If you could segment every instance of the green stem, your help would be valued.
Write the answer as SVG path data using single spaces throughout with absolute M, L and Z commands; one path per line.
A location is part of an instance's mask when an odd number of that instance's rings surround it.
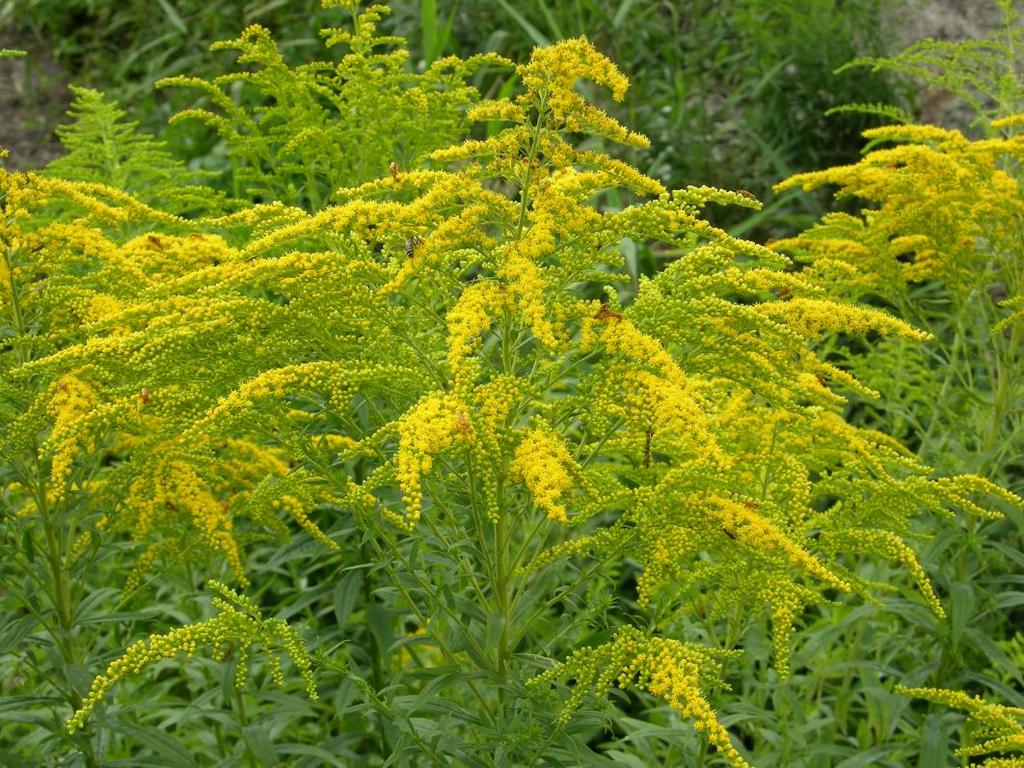
M 26 334 L 26 325 L 20 299 L 20 293 L 15 284 L 14 275 L 14 264 L 12 258 L 12 251 L 8 248 L 4 248 L 4 254 L 5 264 L 9 280 L 11 303 L 11 315 L 12 325 L 18 338 L 17 343 L 17 354 L 19 364 L 23 364 L 31 360 L 31 351 L 22 345 L 22 341 Z M 12 220 L 8 219 L 5 225 L 10 226 Z
M 503 680 L 507 678 L 506 665 L 509 654 L 509 596 L 508 591 L 509 571 L 507 515 L 501 514 L 495 527 L 495 560 L 496 564 L 495 573 L 494 594 L 501 619 L 501 626 L 497 654 L 497 670 L 499 675 Z
M 533 164 L 538 150 L 542 123 L 546 107 L 547 94 L 542 92 L 538 108 L 537 121 L 531 126 L 532 132 L 530 146 L 526 160 L 527 164 L 521 191 L 521 201 L 515 236 L 517 240 L 522 232 L 528 207 L 530 186 L 532 181 Z
M 1020 341 L 1020 324 L 1016 324 L 1011 328 L 1009 340 L 1006 347 L 1005 354 L 997 356 L 995 363 L 996 379 L 991 418 L 983 441 L 982 450 L 983 460 L 978 473 L 987 476 L 995 467 L 996 452 L 995 447 L 1002 432 L 1004 420 L 1016 395 L 1014 383 L 1018 380 L 1013 370 Z
M 233 696 L 240 726 L 240 730 L 244 732 L 249 723 L 242 694 L 240 690 L 236 687 Z M 254 768 L 258 766 L 257 760 L 242 732 L 242 739 L 247 763 Z

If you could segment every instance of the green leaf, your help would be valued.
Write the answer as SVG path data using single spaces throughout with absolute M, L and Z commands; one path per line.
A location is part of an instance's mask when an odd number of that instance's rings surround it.
M 135 742 L 152 750 L 165 759 L 164 764 L 172 767 L 197 768 L 198 764 L 179 740 L 155 728 L 141 727 L 129 722 L 113 718 L 103 721 L 103 726 L 111 731 L 125 735 Z
M 928 716 L 922 729 L 921 748 L 917 764 L 921 768 L 932 768 L 949 764 L 950 749 L 947 740 L 947 735 L 940 715 L 933 714 Z
M 261 764 L 267 766 L 273 766 L 278 764 L 278 758 L 272 740 L 263 726 L 259 724 L 252 724 L 242 729 L 242 734 L 246 744 L 252 753 Z
M 10 653 L 31 633 L 36 623 L 36 619 L 31 616 L 25 616 L 18 619 L 8 619 L 8 622 L 0 633 L 0 654 Z
M 975 600 L 974 587 L 969 583 L 957 582 L 952 585 L 950 592 L 950 636 L 954 646 L 958 646 L 968 621 L 973 615 Z
M 612 20 L 612 25 L 613 29 L 620 29 L 625 21 L 635 1 L 636 0 L 625 0 L 620 3 L 616 12 Z
M 538 4 L 549 26 L 550 30 L 553 34 L 553 38 L 557 40 L 561 40 L 566 38 L 552 12 L 544 0 L 539 0 Z
M 362 581 L 362 571 L 354 570 L 342 578 L 335 586 L 333 596 L 333 607 L 335 619 L 338 628 L 342 629 L 347 625 L 349 617 L 360 594 Z

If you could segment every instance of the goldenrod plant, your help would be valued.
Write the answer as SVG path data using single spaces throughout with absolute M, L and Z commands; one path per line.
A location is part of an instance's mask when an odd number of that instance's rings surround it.
M 986 39 L 955 42 L 922 41 L 896 57 L 857 62 L 914 76 L 930 87 L 945 89 L 964 100 L 974 132 L 914 123 L 910 116 L 876 105 L 873 110 L 899 123 L 865 132 L 869 145 L 859 163 L 798 175 L 782 183 L 777 189 L 834 187 L 847 212 L 832 212 L 807 231 L 771 245 L 805 265 L 803 273 L 837 295 L 889 310 L 933 336 L 922 346 L 887 340 L 868 351 L 851 338 L 836 337 L 821 351 L 882 393 L 882 398 L 856 403 L 849 413 L 854 421 L 882 429 L 913 447 L 920 457 L 942 469 L 967 469 L 1018 491 L 1024 486 L 1021 459 L 1024 441 L 1024 357 L 1021 353 L 1024 235 L 1024 194 L 1021 187 L 1021 30 L 1014 2 L 998 2 L 1003 14 L 1002 27 Z M 976 693 L 1017 703 L 1012 687 L 1021 683 L 1013 594 L 1021 563 L 1020 519 L 1014 515 L 1012 524 L 968 525 L 941 533 L 935 549 L 948 552 L 940 578 L 959 606 L 950 631 L 921 661 L 904 693 L 969 711 L 960 736 L 962 759 L 1010 750 L 1019 743 L 1013 708 L 983 702 Z M 922 739 L 936 761 L 950 728 L 935 720 Z M 1019 757 L 990 755 L 983 765 L 1020 765 Z
M 230 165 L 229 187 L 235 196 L 322 208 L 335 189 L 364 182 L 383 175 L 392 161 L 406 168 L 419 163 L 430 150 L 451 142 L 463 132 L 465 107 L 480 96 L 464 80 L 486 64 L 500 63 L 500 57 L 485 54 L 463 59 L 448 57 L 436 60 L 423 73 L 410 73 L 408 50 L 394 45 L 402 39 L 378 34 L 377 26 L 387 7 L 370 6 L 360 12 L 357 0 L 333 0 L 323 4 L 325 8 L 339 8 L 350 14 L 350 27 L 321 29 L 326 47 L 347 46 L 347 52 L 337 61 L 316 61 L 291 67 L 266 27 L 251 24 L 237 39 L 215 43 L 211 50 L 237 51 L 237 61 L 248 68 L 206 80 L 195 76 L 173 76 L 160 80 L 156 86 L 196 88 L 205 98 L 209 106 L 187 109 L 174 116 L 171 121 L 197 120 L 212 128 L 223 142 Z
M 792 177 L 780 189 L 801 185 L 806 189 L 835 184 L 838 196 L 858 199 L 865 207 L 857 214 L 833 212 L 806 233 L 773 244 L 808 264 L 808 273 L 835 293 L 853 300 L 875 302 L 934 335 L 924 348 L 938 359 L 933 363 L 918 351 L 898 342 L 886 345 L 883 356 L 853 362 L 868 382 L 886 387 L 889 398 L 870 408 L 893 414 L 899 437 L 919 439 L 924 458 L 951 466 L 966 460 L 975 472 L 1011 483 L 1024 431 L 1021 404 L 1024 393 L 1024 369 L 1019 309 L 1024 293 L 1021 240 L 1024 229 L 1024 201 L 1017 168 L 1024 149 L 1019 132 L 1022 116 L 1010 116 L 991 123 L 996 136 L 972 141 L 956 130 L 914 125 L 872 129 L 864 135 L 878 146 L 856 164 Z
M 198 183 L 203 176 L 188 169 L 182 161 L 173 156 L 165 143 L 141 132 L 136 123 L 125 120 L 126 114 L 115 102 L 96 90 L 71 86 L 75 98 L 67 113 L 75 121 L 56 130 L 67 153 L 49 164 L 45 173 L 65 180 L 100 183 L 131 194 L 139 200 L 169 213 L 189 214 L 218 212 L 228 202 L 208 187 Z
M 922 39 L 895 56 L 866 56 L 858 58 L 840 68 L 840 72 L 853 68 L 868 68 L 875 72 L 893 72 L 907 77 L 935 92 L 944 92 L 958 98 L 968 110 L 974 126 L 984 129 L 991 120 L 1020 112 L 1024 105 L 1024 83 L 1021 78 L 1024 52 L 1024 33 L 1016 0 L 995 0 L 980 6 L 995 6 L 1000 14 L 1000 22 L 989 34 L 975 39 L 955 40 Z M 860 105 L 870 112 L 883 105 Z
M 576 86 L 583 79 L 621 99 L 629 82 L 583 37 L 537 50 L 514 70 L 520 85 L 510 98 L 482 98 L 460 83 L 478 62 L 447 61 L 408 81 L 401 52 L 372 53 L 402 41 L 375 35 L 382 8 L 348 2 L 354 32 L 328 30 L 328 40 L 350 45 L 341 69 L 281 69 L 265 30 L 243 32 L 244 57 L 268 67 L 252 79 L 282 98 L 257 120 L 207 88 L 227 117 L 205 115 L 235 143 L 237 208 L 190 218 L 160 210 L 106 184 L 3 173 L 4 453 L 4 572 L 20 584 L 39 570 L 50 605 L 17 588 L 3 598 L 78 671 L 55 704 L 88 765 L 97 765 L 167 741 L 126 720 L 153 717 L 131 692 L 136 674 L 199 696 L 204 660 L 168 667 L 181 655 L 230 659 L 217 687 L 232 716 L 217 716 L 216 739 L 197 737 L 194 763 L 270 765 L 296 754 L 325 764 L 602 765 L 623 750 L 601 750 L 601 724 L 620 716 L 604 699 L 674 735 L 632 763 L 751 765 L 767 747 L 758 734 L 732 734 L 716 713 L 728 699 L 729 667 L 752 654 L 769 684 L 785 684 L 793 642 L 806 618 L 823 607 L 895 589 L 940 619 L 946 610 L 915 552 L 914 523 L 920 516 L 997 518 L 1021 499 L 975 474 L 941 476 L 890 436 L 843 420 L 847 398 L 873 392 L 818 351 L 831 334 L 924 342 L 929 335 L 886 311 L 853 302 L 819 272 L 794 272 L 786 255 L 714 228 L 702 216 L 709 205 L 759 206 L 748 194 L 700 186 L 671 191 L 593 144 L 642 148 L 648 141 L 587 102 Z M 209 581 L 217 614 L 195 624 L 133 637 L 102 638 L 77 623 L 93 562 L 122 578 L 126 598 L 161 594 L 162 585 Z M 632 292 L 619 245 L 626 239 L 665 251 L 672 263 Z M 324 109 L 321 102 L 382 107 L 358 127 Z M 287 702 L 291 735 L 259 726 L 272 702 Z M 274 698 L 250 693 L 249 662 L 285 689 Z M 285 652 L 314 701 L 297 704 L 278 652 Z M 440 126 L 412 133 L 408 117 L 437 100 Z M 891 563 L 893 584 L 877 585 L 860 568 L 863 561 Z M 79 674 L 84 651 L 95 680 L 86 688 Z M 290 106 L 312 89 L 307 113 Z M 779 764 L 797 759 L 787 740 Z

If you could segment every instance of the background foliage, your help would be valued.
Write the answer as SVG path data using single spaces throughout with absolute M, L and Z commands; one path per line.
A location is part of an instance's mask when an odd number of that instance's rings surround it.
M 653 148 L 628 159 L 671 188 L 697 183 L 749 191 L 771 203 L 773 183 L 790 173 L 844 162 L 857 157 L 860 130 L 879 121 L 861 114 L 825 115 L 830 108 L 853 102 L 884 102 L 908 107 L 912 92 L 886 73 L 833 74 L 837 68 L 858 56 L 879 56 L 893 49 L 904 2 L 815 0 L 766 3 L 759 0 L 674 3 L 649 0 L 622 3 L 591 0 L 436 4 L 402 1 L 390 4 L 394 11 L 381 28 L 409 38 L 412 62 L 420 68 L 447 54 L 466 56 L 490 50 L 521 61 L 534 46 L 585 34 L 635 82 L 623 105 L 601 102 L 627 124 L 639 126 L 652 140 Z M 225 162 L 224 145 L 194 126 L 166 126 L 168 116 L 193 102 L 189 94 L 152 88 L 162 78 L 188 74 L 210 78 L 230 70 L 230 57 L 208 53 L 209 42 L 234 38 L 242 26 L 258 21 L 275 35 L 289 64 L 310 60 L 319 46 L 318 30 L 329 18 L 316 0 L 285 2 L 222 0 L 214 4 L 191 2 L 123 3 L 71 0 L 56 7 L 38 0 L 9 0 L 0 7 L 0 24 L 41 41 L 66 68 L 72 82 L 99 89 L 126 106 L 146 131 L 162 134 L 180 154 L 217 169 Z M 800 195 L 747 221 L 744 227 L 776 227 L 789 215 L 820 214 L 820 202 Z M 485 93 L 497 93 L 506 74 L 482 74 L 474 83 Z M 709 215 L 737 225 L 743 214 L 722 210 Z

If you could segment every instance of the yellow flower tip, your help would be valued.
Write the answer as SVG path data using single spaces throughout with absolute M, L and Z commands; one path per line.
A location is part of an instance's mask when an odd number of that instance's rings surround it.
M 651 145 L 650 139 L 642 133 L 630 131 L 625 142 L 629 146 L 636 148 L 643 149 L 649 148 Z

